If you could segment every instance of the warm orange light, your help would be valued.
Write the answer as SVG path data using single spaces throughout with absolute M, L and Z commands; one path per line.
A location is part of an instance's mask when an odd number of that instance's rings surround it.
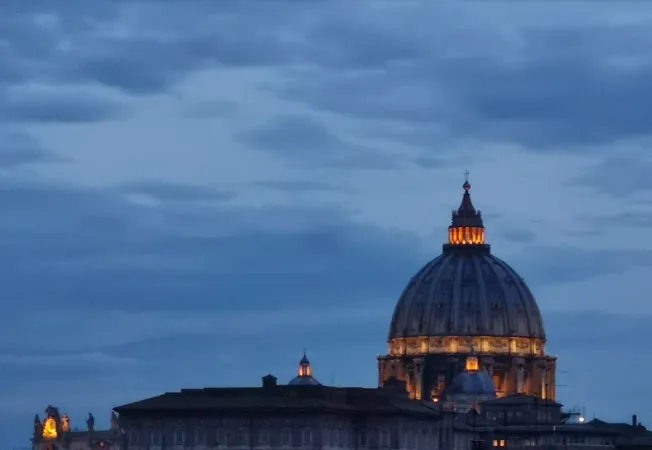
M 480 245 L 485 243 L 485 229 L 478 227 L 451 227 L 449 230 L 449 244 L 458 245 Z
M 477 357 L 472 356 L 468 357 L 467 356 L 465 370 L 468 371 L 479 371 L 479 362 Z
M 53 417 L 48 417 L 44 422 L 43 428 L 42 437 L 48 439 L 57 439 L 57 430 L 56 423 Z
M 302 364 L 299 366 L 299 370 L 298 375 L 301 377 L 305 377 L 312 376 L 312 373 L 311 366 L 306 364 Z
M 67 432 L 71 431 L 70 430 L 70 422 L 69 417 L 65 414 L 64 414 L 61 419 L 62 419 L 62 431 Z

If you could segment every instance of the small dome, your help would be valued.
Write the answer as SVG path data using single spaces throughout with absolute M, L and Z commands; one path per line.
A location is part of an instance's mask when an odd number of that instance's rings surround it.
M 312 370 L 310 362 L 307 357 L 305 350 L 303 356 L 300 361 L 299 366 L 298 375 L 289 382 L 288 385 L 308 385 L 317 386 L 321 385 L 312 375 Z
M 449 387 L 447 393 L 449 395 L 458 395 L 490 397 L 496 397 L 496 390 L 493 381 L 488 373 L 482 369 L 478 371 L 465 371 L 461 373 L 454 378 L 452 383 Z

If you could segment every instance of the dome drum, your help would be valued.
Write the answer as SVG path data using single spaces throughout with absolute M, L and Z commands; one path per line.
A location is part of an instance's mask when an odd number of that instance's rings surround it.
M 467 336 L 457 336 L 435 337 L 422 336 L 420 337 L 394 338 L 389 343 L 389 355 L 393 356 L 437 354 L 468 354 L 474 352 L 479 354 L 525 356 L 545 356 L 545 339 L 524 337 L 511 337 L 477 336 L 471 339 Z

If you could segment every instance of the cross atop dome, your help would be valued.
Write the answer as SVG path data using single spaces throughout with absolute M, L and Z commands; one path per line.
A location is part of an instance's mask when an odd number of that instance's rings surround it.
M 485 231 L 480 211 L 475 209 L 471 200 L 470 192 L 471 186 L 468 180 L 469 173 L 468 170 L 464 172 L 465 177 L 465 181 L 462 187 L 464 191 L 462 200 L 459 208 L 452 213 L 452 223 L 449 229 L 449 245 L 459 246 L 478 245 L 485 245 Z

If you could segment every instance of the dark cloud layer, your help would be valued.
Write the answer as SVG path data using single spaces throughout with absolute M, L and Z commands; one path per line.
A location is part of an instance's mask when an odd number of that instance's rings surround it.
M 571 147 L 586 151 L 596 146 L 651 134 L 648 116 L 650 65 L 644 57 L 651 39 L 646 25 L 609 24 L 598 21 L 573 27 L 566 25 L 512 26 L 513 40 L 507 39 L 479 21 L 472 35 L 465 27 L 442 17 L 463 15 L 463 8 L 426 8 L 418 4 L 391 7 L 311 4 L 303 7 L 276 2 L 249 8 L 224 7 L 221 2 L 202 2 L 192 11 L 170 2 L 166 13 L 154 3 L 117 2 L 101 12 L 90 8 L 65 8 L 48 20 L 25 13 L 4 16 L 2 37 L 6 40 L 4 82 L 12 84 L 31 79 L 44 79 L 53 82 L 97 83 L 136 95 L 166 91 L 191 72 L 206 67 L 262 67 L 277 69 L 285 77 L 268 82 L 274 91 L 315 108 L 353 117 L 411 124 L 417 133 L 429 129 L 440 129 L 450 140 L 459 137 L 515 142 L 540 151 L 566 151 Z M 127 28 L 137 19 L 139 33 L 107 33 L 119 21 Z M 454 52 L 444 43 L 458 40 L 459 50 Z M 86 105 L 87 117 L 91 116 L 100 105 Z M 108 105 L 95 114 L 106 114 Z

